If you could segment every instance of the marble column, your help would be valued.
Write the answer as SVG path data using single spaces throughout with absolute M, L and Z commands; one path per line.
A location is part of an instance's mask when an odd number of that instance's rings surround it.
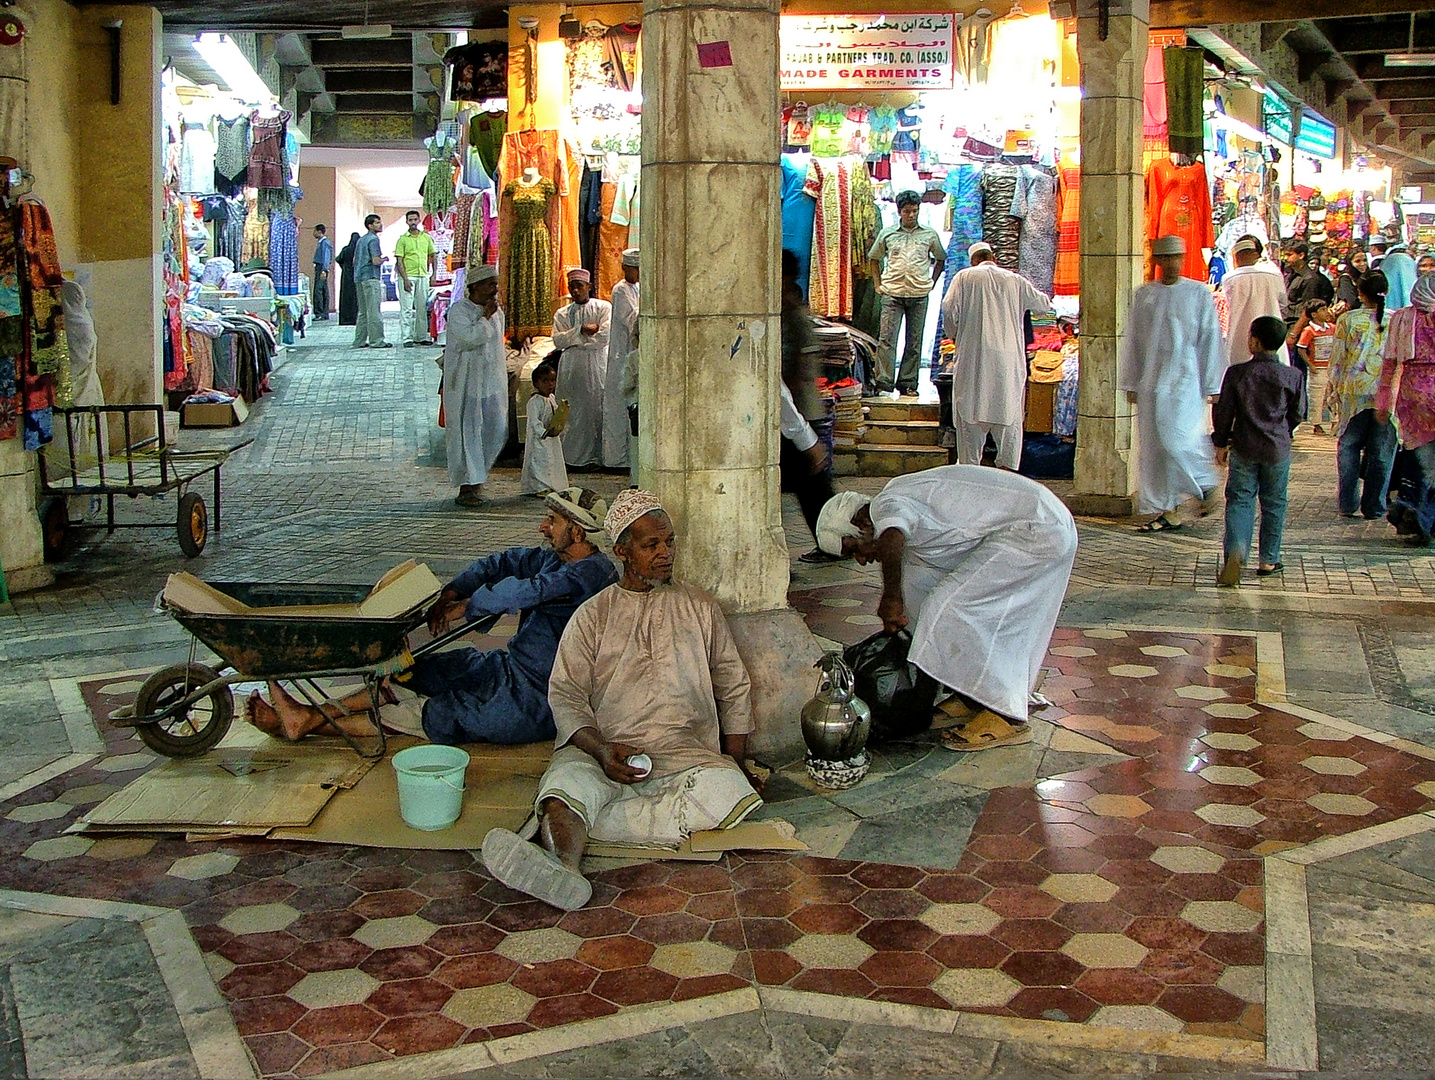
M 1120 340 L 1132 293 L 1142 280 L 1144 185 L 1142 162 L 1143 78 L 1148 38 L 1149 0 L 1108 0 L 1106 18 L 1101 18 L 1099 0 L 1077 0 L 1077 45 L 1081 71 L 1081 351 L 1075 484 L 1077 508 L 1090 513 L 1130 514 L 1133 483 L 1133 428 L 1131 407 L 1117 387 L 1117 358 Z
M 642 274 L 639 466 L 639 483 L 656 491 L 672 513 L 679 535 L 677 575 L 713 593 L 724 606 L 755 685 L 761 747 L 793 747 L 798 710 L 816 685 L 810 668 L 819 651 L 799 615 L 788 607 L 789 558 L 782 530 L 778 472 L 780 343 L 779 256 L 781 246 L 778 51 L 778 0 L 722 0 L 716 3 L 645 0 L 643 21 L 643 123 L 639 242 Z

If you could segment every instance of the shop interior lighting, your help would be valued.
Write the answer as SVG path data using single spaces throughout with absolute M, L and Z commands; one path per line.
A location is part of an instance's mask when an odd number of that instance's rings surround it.
M 1388 67 L 1412 67 L 1435 66 L 1435 52 L 1416 52 L 1414 46 L 1415 12 L 1411 11 L 1410 17 L 1408 45 L 1406 52 L 1389 53 L 1384 56 L 1384 64 Z
M 341 38 L 346 39 L 387 39 L 392 37 L 393 29 L 391 24 L 364 24 L 362 25 L 349 25 L 341 27 Z
M 262 103 L 272 101 L 274 93 L 255 71 L 240 49 L 226 34 L 203 33 L 195 41 L 194 48 L 224 83 L 228 90 L 247 102 Z

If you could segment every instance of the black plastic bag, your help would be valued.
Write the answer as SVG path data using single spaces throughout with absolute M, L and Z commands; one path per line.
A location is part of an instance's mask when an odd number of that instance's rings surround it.
M 882 631 L 844 650 L 843 659 L 853 672 L 856 696 L 868 706 L 873 717 L 869 742 L 906 738 L 929 729 L 938 684 L 908 660 L 912 638 L 907 630 L 894 633 Z

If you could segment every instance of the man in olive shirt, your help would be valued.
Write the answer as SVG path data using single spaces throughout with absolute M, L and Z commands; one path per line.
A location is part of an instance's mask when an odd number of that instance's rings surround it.
M 911 190 L 899 193 L 896 198 L 901 223 L 881 230 L 868 254 L 872 274 L 882 299 L 879 347 L 877 360 L 876 387 L 879 392 L 890 392 L 894 386 L 904 395 L 916 396 L 920 372 L 920 354 L 930 293 L 943 276 L 946 253 L 938 233 L 917 223 L 921 195 Z M 900 369 L 894 374 L 897 338 L 905 319 L 906 337 Z
M 433 344 L 428 332 L 428 289 L 436 259 L 436 250 L 433 240 L 421 227 L 419 211 L 409 210 L 405 216 L 408 231 L 397 239 L 395 247 L 396 270 L 400 279 L 400 331 L 405 345 L 426 345 Z

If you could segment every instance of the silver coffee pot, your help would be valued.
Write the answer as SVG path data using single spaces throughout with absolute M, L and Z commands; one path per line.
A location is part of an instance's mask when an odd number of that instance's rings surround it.
M 828 652 L 813 666 L 821 668 L 822 674 L 816 695 L 801 709 L 801 726 L 804 739 L 812 757 L 821 761 L 846 762 L 857 757 L 864 749 L 871 728 L 871 715 L 867 705 L 854 695 L 854 676 L 838 652 Z

